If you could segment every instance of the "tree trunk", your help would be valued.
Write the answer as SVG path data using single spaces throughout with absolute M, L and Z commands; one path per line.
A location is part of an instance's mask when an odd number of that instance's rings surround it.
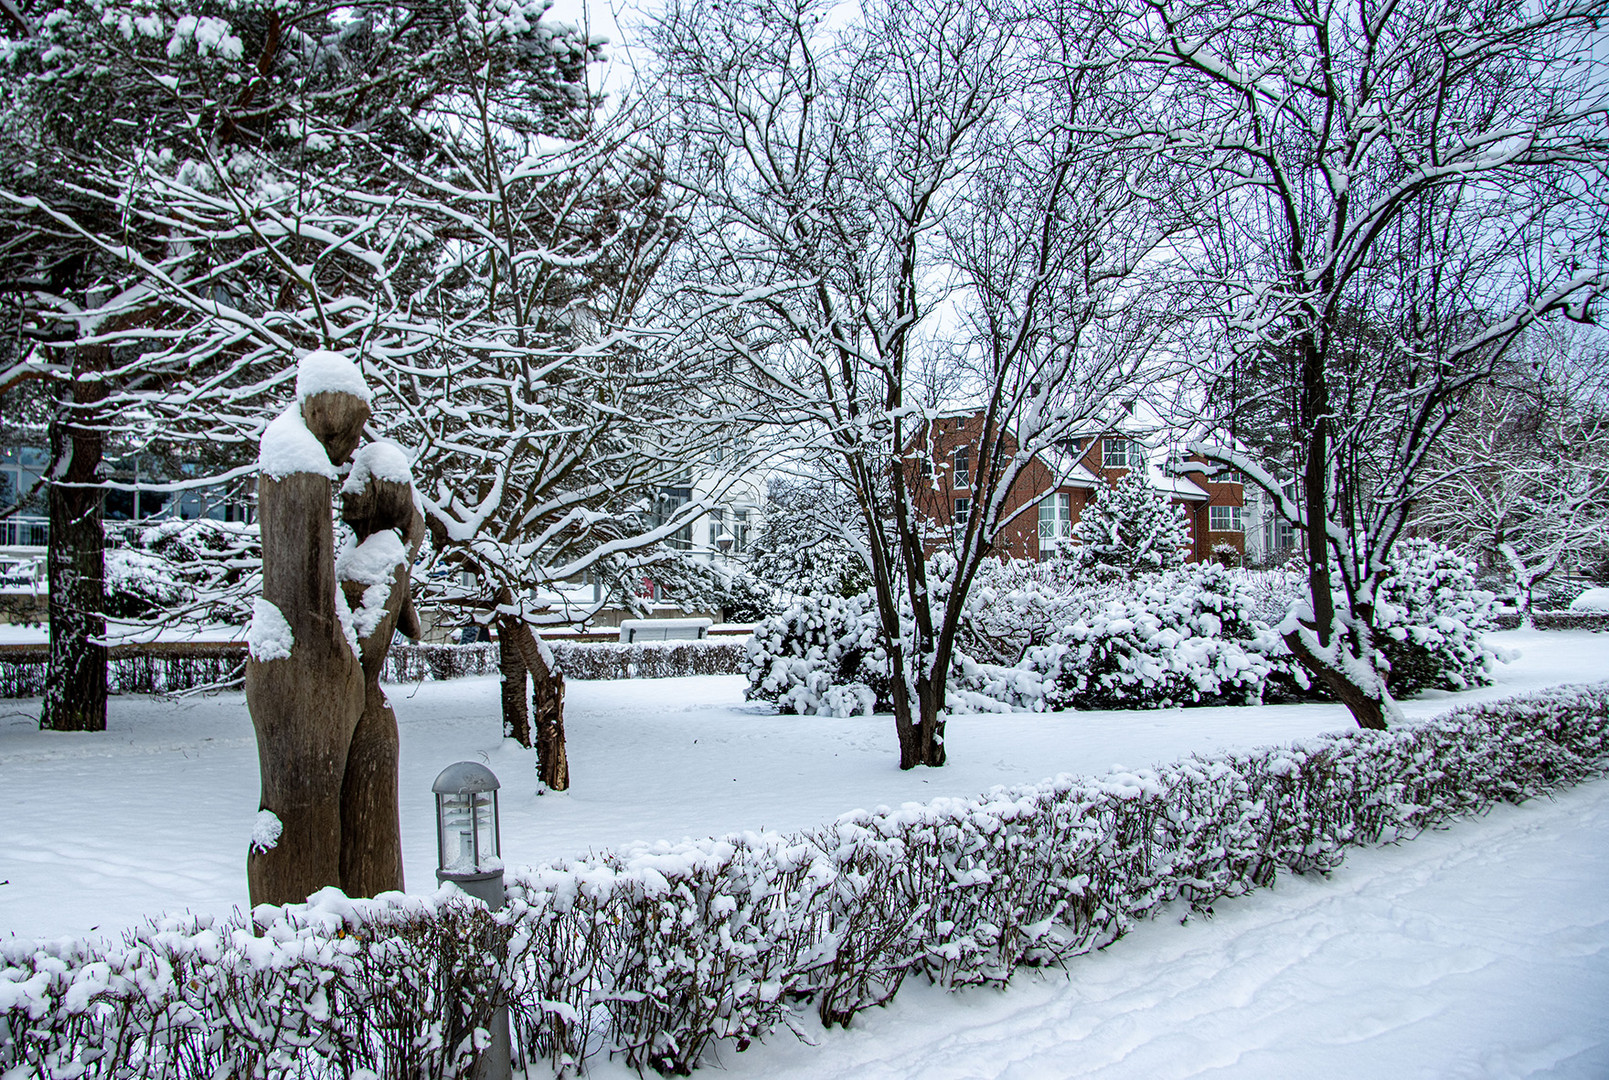
M 103 492 L 99 488 L 71 486 L 96 484 L 105 439 L 97 418 L 97 405 L 106 396 L 103 382 L 78 378 L 59 388 L 50 428 L 51 471 L 54 479 L 47 491 L 49 530 L 47 554 L 49 637 L 46 687 L 39 724 L 42 729 L 62 731 L 104 731 L 106 726 L 108 657 L 105 645 Z M 77 350 L 79 376 L 101 371 L 110 357 L 106 346 L 86 346 Z
M 919 716 L 915 731 L 917 755 L 917 764 L 930 767 L 942 767 L 945 763 L 947 754 L 943 739 L 945 723 L 940 717 L 942 710 L 942 687 L 936 686 L 933 676 L 922 676 L 917 681 Z
M 518 649 L 506 627 L 499 627 L 499 663 L 502 682 L 501 699 L 504 738 L 513 738 L 527 748 L 532 747 L 532 739 L 528 706 L 529 694 L 528 671 Z
M 1288 648 L 1314 677 L 1318 679 L 1346 706 L 1361 729 L 1387 730 L 1384 698 L 1369 693 L 1367 689 L 1358 685 L 1343 672 L 1337 669 L 1310 651 L 1299 633 L 1290 633 L 1282 636 Z
M 538 679 L 534 684 L 535 728 L 539 777 L 543 784 L 555 791 L 566 790 L 570 785 L 563 717 L 563 706 L 565 686 L 562 674 L 555 670 L 547 680 Z
M 564 791 L 570 786 L 563 718 L 564 681 L 561 673 L 549 667 L 529 625 L 516 616 L 504 615 L 499 618 L 499 636 L 517 651 L 533 683 L 535 744 L 537 751 L 539 780 L 551 790 Z M 511 590 L 502 589 L 497 600 L 501 606 L 511 607 L 513 603 Z
M 922 755 L 919 716 L 913 719 L 909 688 L 904 676 L 903 649 L 899 646 L 890 643 L 888 647 L 890 670 L 890 694 L 893 710 L 899 754 L 899 769 L 909 770 L 923 763 Z

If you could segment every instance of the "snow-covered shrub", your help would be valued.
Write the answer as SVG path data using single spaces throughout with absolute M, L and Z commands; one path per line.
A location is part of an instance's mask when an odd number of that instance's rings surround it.
M 819 596 L 797 599 L 781 614 L 758 622 L 747 645 L 748 699 L 771 701 L 784 714 L 848 716 L 891 708 L 890 679 L 887 652 L 880 640 L 880 622 L 870 593 L 849 597 Z
M 1062 628 L 1076 620 L 1088 606 L 1091 589 L 1107 593 L 1112 587 L 1080 582 L 1062 560 L 1039 563 L 1015 560 L 1007 562 L 985 561 L 968 592 L 967 604 L 957 638 L 958 648 L 969 657 L 983 663 L 1012 666 L 1022 661 L 1030 648 L 1053 642 Z
M 117 618 L 136 619 L 170 608 L 190 591 L 167 561 L 149 553 L 129 548 L 107 548 L 104 557 L 105 589 L 105 610 L 107 615 Z
M 514 922 L 496 918 L 452 889 L 424 898 L 391 893 L 378 900 L 355 900 L 326 888 L 304 905 L 258 906 L 251 924 L 191 915 L 164 918 L 129 934 L 119 946 L 62 939 L 40 944 L 13 938 L 0 943 L 0 1072 L 20 1076 L 171 1077 L 180 1080 L 227 1076 L 265 1080 L 313 1075 L 467 1076 L 486 1040 Z
M 151 525 L 127 536 L 128 546 L 162 563 L 165 573 L 181 584 L 184 599 L 196 605 L 191 615 L 199 619 L 244 626 L 251 614 L 253 598 L 260 594 L 261 542 L 258 525 L 201 518 L 193 520 L 170 520 Z
M 1573 612 L 1609 613 L 1609 588 L 1597 587 L 1584 590 L 1569 604 L 1569 610 Z
M 1264 683 L 1276 665 L 1268 658 L 1277 648 L 1270 632 L 1252 616 L 1252 599 L 1241 586 L 1242 578 L 1215 563 L 1187 565 L 1171 571 L 1136 579 L 1129 589 L 1105 594 L 1058 634 L 1055 708 L 1150 708 L 1219 703 L 1254 703 L 1260 700 Z
M 801 1032 L 799 1009 L 812 1006 L 825 1024 L 844 1023 L 893 995 L 907 976 L 924 975 L 947 987 L 1007 983 L 1019 966 L 1059 963 L 1109 944 L 1174 900 L 1200 907 L 1271 884 L 1280 872 L 1329 871 L 1355 846 L 1405 837 L 1503 801 L 1518 802 L 1603 773 L 1609 765 L 1609 682 L 1463 707 L 1427 723 L 1380 732 L 1353 730 L 1281 746 L 1185 759 L 1159 768 L 996 789 L 983 796 L 853 812 L 822 828 L 797 834 L 757 833 L 608 852 L 509 874 L 509 906 L 493 914 L 449 887 L 433 896 L 352 900 L 326 889 L 306 904 L 256 908 L 255 925 L 190 916 L 160 922 L 121 943 L 0 941 L 0 1073 L 19 1076 L 167 1077 L 176 1080 L 374 1075 L 466 1077 L 496 1004 L 506 1001 L 523 1056 L 574 1076 L 598 1053 L 618 1054 L 628 1067 L 685 1075 L 722 1039 L 741 1047 L 785 1027 Z
M 1489 683 L 1497 654 L 1483 642 L 1481 634 L 1493 628 L 1494 596 L 1476 585 L 1476 564 L 1452 550 L 1428 540 L 1410 539 L 1396 544 L 1390 576 L 1382 583 L 1376 617 L 1377 642 L 1390 667 L 1386 681 L 1393 696 L 1406 696 L 1426 688 L 1458 690 Z

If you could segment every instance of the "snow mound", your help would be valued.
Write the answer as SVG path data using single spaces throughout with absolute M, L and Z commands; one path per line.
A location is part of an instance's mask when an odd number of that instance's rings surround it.
M 333 479 L 338 476 L 338 469 L 331 462 L 324 447 L 305 425 L 299 407 L 294 404 L 269 423 L 261 438 L 258 465 L 262 474 L 277 480 L 296 473 L 311 473 Z
M 1593 588 L 1585 591 L 1571 603 L 1570 610 L 1574 611 L 1603 612 L 1609 612 L 1609 588 Z
M 265 598 L 259 597 L 254 600 L 253 616 L 246 634 L 249 653 L 252 659 L 262 662 L 289 658 L 294 644 L 292 628 L 276 605 Z
M 367 402 L 371 399 L 370 390 L 357 365 L 345 356 L 328 350 L 314 350 L 299 361 L 296 384 L 297 400 L 301 402 L 318 393 L 341 392 L 352 394 Z

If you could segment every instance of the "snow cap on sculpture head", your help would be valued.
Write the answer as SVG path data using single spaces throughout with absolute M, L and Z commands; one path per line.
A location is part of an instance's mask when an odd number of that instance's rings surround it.
M 408 455 L 401 446 L 390 440 L 378 440 L 362 447 L 354 456 L 352 469 L 342 489 L 342 519 L 363 539 L 383 529 L 397 529 L 405 535 L 412 535 L 418 515 Z
M 362 437 L 362 430 L 370 414 L 370 391 L 357 365 L 340 354 L 324 350 L 315 350 L 305 355 L 298 364 L 297 398 L 305 424 L 327 451 L 330 461 L 337 465 L 347 463 Z

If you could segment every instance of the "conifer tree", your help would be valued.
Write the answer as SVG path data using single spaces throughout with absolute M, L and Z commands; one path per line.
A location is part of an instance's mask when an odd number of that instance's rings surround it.
M 1131 471 L 1099 493 L 1094 502 L 1085 507 L 1072 532 L 1076 544 L 1072 556 L 1079 569 L 1103 577 L 1129 577 L 1139 573 L 1159 571 L 1181 566 L 1191 541 L 1183 509 L 1160 496 L 1150 488 L 1139 471 Z

